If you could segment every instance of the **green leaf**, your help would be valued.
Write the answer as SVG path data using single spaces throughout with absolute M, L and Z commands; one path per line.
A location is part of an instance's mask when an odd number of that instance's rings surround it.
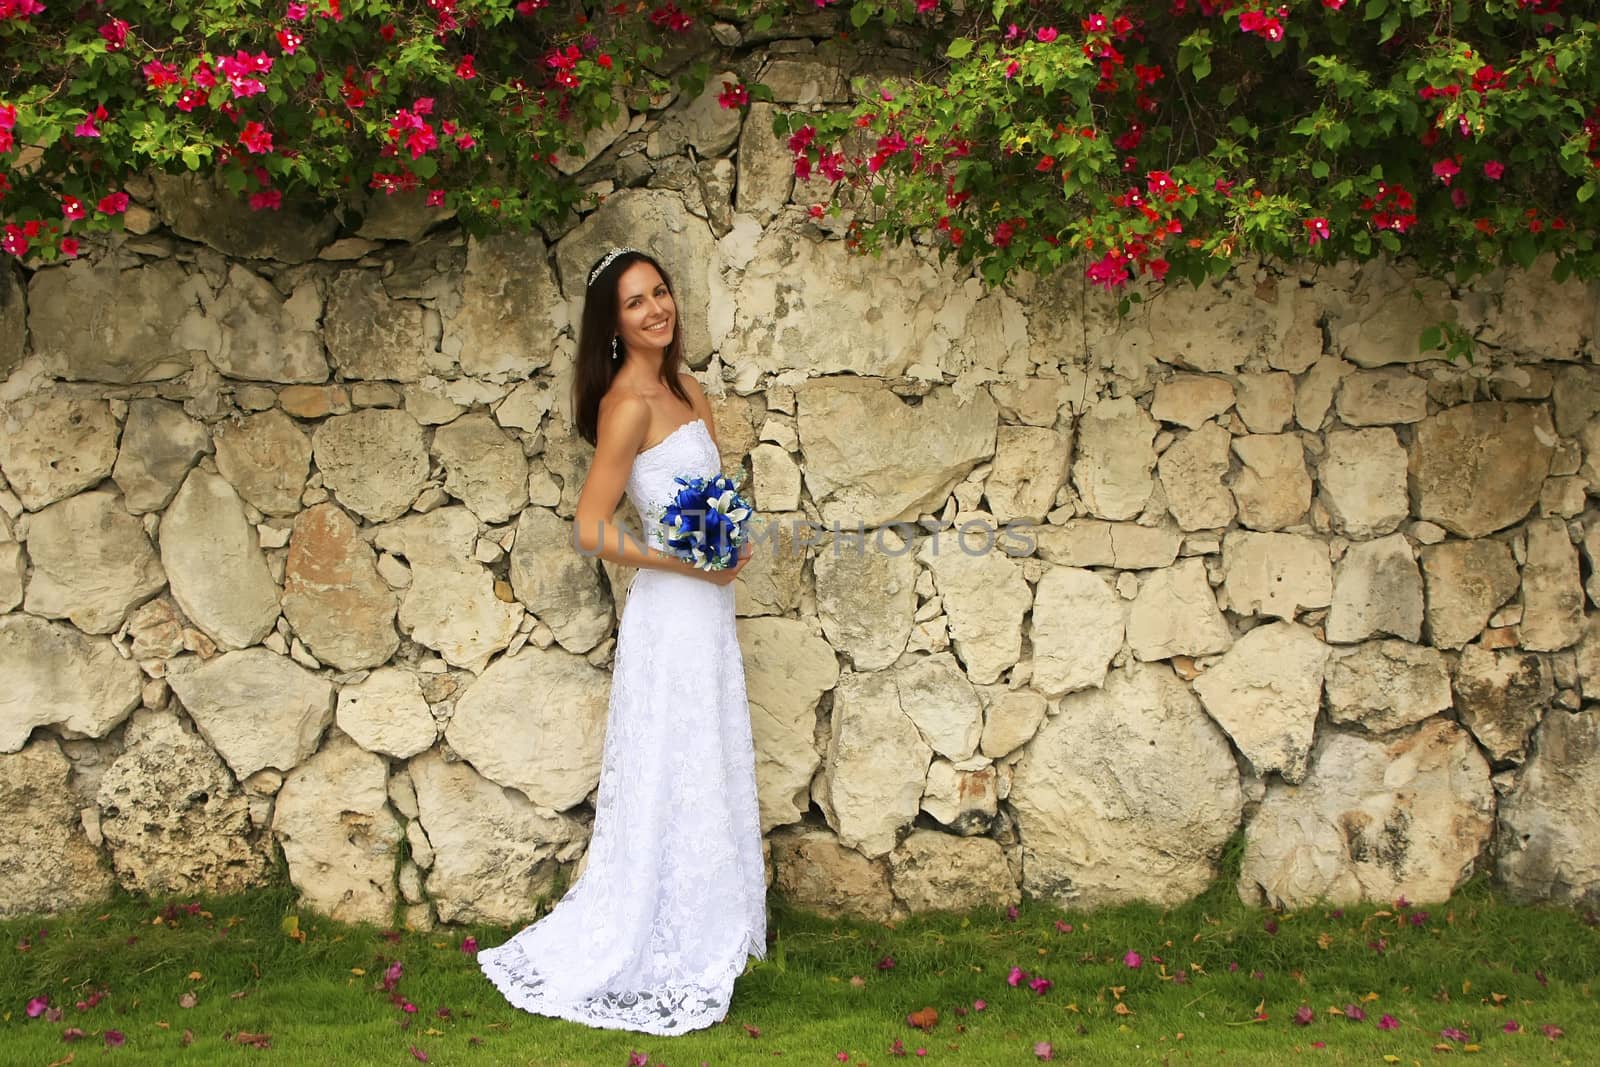
M 1508 248 L 1509 253 L 1517 263 L 1526 269 L 1532 266 L 1537 257 L 1537 246 L 1535 240 L 1530 234 L 1522 233 L 1512 240 Z
M 202 159 L 200 150 L 195 146 L 185 146 L 181 151 L 181 157 L 186 167 L 191 171 L 195 171 L 199 169 Z
M 972 52 L 974 45 L 973 39 L 962 37 L 951 42 L 946 51 L 946 57 L 952 59 L 962 59 Z
M 1319 160 L 1313 163 L 1311 167 L 1312 176 L 1316 179 L 1321 180 L 1326 179 L 1331 174 L 1331 169 L 1326 162 Z
M 424 155 L 412 161 L 410 165 L 411 171 L 421 178 L 426 179 L 432 178 L 437 172 L 438 163 L 436 157 L 429 155 Z
M 1419 353 L 1427 353 L 1441 347 L 1443 342 L 1443 332 L 1440 326 L 1434 325 L 1423 330 L 1419 339 Z
M 850 13 L 850 20 L 853 26 L 859 29 L 872 19 L 874 12 L 874 5 L 867 0 L 859 0 L 852 7 Z

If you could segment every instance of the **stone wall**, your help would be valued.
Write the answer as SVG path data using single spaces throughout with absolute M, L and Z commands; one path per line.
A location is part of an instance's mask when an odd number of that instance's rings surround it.
M 571 432 L 566 400 L 582 272 L 604 245 L 644 243 L 675 272 L 691 361 L 714 400 L 727 469 L 746 471 L 757 506 L 778 520 L 867 525 L 869 551 L 802 532 L 756 557 L 736 587 L 766 828 L 778 888 L 805 905 L 887 919 L 913 909 L 999 905 L 1025 893 L 1082 906 L 1191 897 L 1214 879 L 1223 844 L 1243 827 L 1242 897 L 1254 901 L 1439 900 L 1477 869 L 1532 897 L 1593 900 L 1600 891 L 1600 709 L 1600 422 L 1597 292 L 1534 270 L 1456 290 L 1385 264 L 1316 269 L 1264 264 L 1200 291 L 1175 289 L 1118 318 L 1074 276 L 989 290 L 915 246 L 860 259 L 806 209 L 818 188 L 795 187 L 764 103 L 742 121 L 707 98 L 674 101 L 595 137 L 587 173 L 604 204 L 552 233 L 472 239 L 417 201 L 378 199 L 362 217 L 243 216 L 185 178 L 137 186 L 131 229 L 73 264 L 0 274 L 0 914 L 64 908 L 123 888 L 160 895 L 243 889 L 273 876 L 277 851 L 311 907 L 353 921 L 518 921 L 581 860 L 591 821 L 615 624 L 630 576 L 571 551 L 569 525 L 589 454 Z M 785 103 L 836 93 L 834 70 L 789 41 L 762 75 Z M 1452 366 L 1417 353 L 1420 331 L 1452 320 L 1480 338 L 1479 362 Z M 959 543 L 956 532 L 1033 521 L 1021 555 Z

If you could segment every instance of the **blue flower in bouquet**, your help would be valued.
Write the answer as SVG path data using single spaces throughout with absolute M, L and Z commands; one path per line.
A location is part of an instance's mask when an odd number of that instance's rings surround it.
M 677 476 L 673 482 L 679 487 L 672 501 L 664 510 L 660 521 L 666 532 L 666 547 L 675 555 L 704 570 L 719 570 L 731 566 L 736 560 L 741 546 L 749 539 L 749 520 L 754 510 L 749 502 L 737 493 L 733 480 L 720 473 L 711 478 Z

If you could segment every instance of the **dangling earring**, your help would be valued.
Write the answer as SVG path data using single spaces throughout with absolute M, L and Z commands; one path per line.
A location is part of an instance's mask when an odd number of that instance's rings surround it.
M 619 337 L 613 336 L 611 343 L 611 357 L 613 361 L 619 360 L 621 356 L 619 344 Z

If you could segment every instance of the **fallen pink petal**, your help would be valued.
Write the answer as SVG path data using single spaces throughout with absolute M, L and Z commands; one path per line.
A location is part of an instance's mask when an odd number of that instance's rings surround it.
M 1519 1023 L 1514 1019 L 1510 1019 L 1505 1022 L 1501 1028 L 1504 1033 L 1519 1033 L 1522 1029 Z
M 29 1018 L 36 1018 L 45 1013 L 49 1006 L 49 1001 L 47 996 L 38 996 L 29 1000 L 27 1004 L 26 1013 Z
M 1044 1061 L 1051 1060 L 1055 1058 L 1052 1044 L 1047 1041 L 1042 1041 L 1035 1044 L 1033 1048 L 1033 1052 L 1037 1059 Z
M 125 1042 L 125 1035 L 119 1030 L 104 1030 L 103 1037 L 104 1044 L 109 1047 L 121 1047 Z
M 1552 1041 L 1558 1040 L 1564 1037 L 1564 1031 L 1556 1025 L 1547 1023 L 1541 1026 L 1541 1032 L 1548 1039 Z
M 1123 958 L 1123 962 L 1126 967 L 1132 969 L 1137 969 L 1141 967 L 1143 960 L 1141 955 L 1137 951 L 1129 950 Z
M 1294 1023 L 1299 1026 L 1308 1026 L 1314 1021 L 1315 1017 L 1314 1011 L 1307 1005 L 1303 1004 L 1295 1011 L 1293 1018 Z
M 1028 978 L 1028 974 L 1017 966 L 1013 966 L 1008 975 L 1007 980 L 1008 986 L 1017 987 Z
M 1397 1030 L 1400 1025 L 1398 1020 L 1393 1016 L 1387 1013 L 1380 1016 L 1376 1024 L 1378 1029 L 1388 1031 Z

